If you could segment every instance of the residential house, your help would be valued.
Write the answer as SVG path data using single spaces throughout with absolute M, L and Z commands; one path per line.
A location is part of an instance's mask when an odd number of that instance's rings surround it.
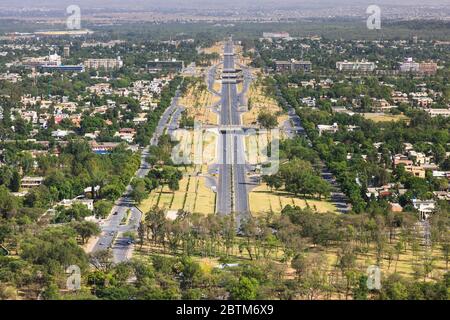
M 322 133 L 336 133 L 339 129 L 339 127 L 337 123 L 333 123 L 332 125 L 317 125 L 317 127 L 319 131 L 319 135 L 322 135 Z
M 45 178 L 43 177 L 34 177 L 26 176 L 21 179 L 21 188 L 27 189 L 40 186 L 44 182 Z

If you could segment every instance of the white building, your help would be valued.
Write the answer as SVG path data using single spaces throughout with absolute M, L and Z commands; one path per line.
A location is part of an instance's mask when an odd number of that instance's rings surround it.
M 336 133 L 339 129 L 338 125 L 337 123 L 333 123 L 333 125 L 317 125 L 317 127 L 319 131 L 319 135 L 322 135 L 323 132 L 330 133 Z
M 288 39 L 290 38 L 290 34 L 286 32 L 263 32 L 263 38 L 268 39 Z
M 98 70 L 99 69 L 112 70 L 121 68 L 123 66 L 123 62 L 119 56 L 117 59 L 89 59 L 84 62 L 85 68 L 90 69 Z
M 81 198 L 77 198 L 73 199 L 64 199 L 57 204 L 66 207 L 71 207 L 73 204 L 77 203 L 85 205 L 90 211 L 93 211 L 94 209 L 94 200 L 92 199 Z
M 43 183 L 45 179 L 44 177 L 32 177 L 26 176 L 21 179 L 21 188 L 31 188 L 40 186 Z
M 54 131 L 51 133 L 52 137 L 59 138 L 63 138 L 67 136 L 72 133 L 73 133 L 73 131 L 65 130 L 56 129 L 58 130 Z
M 403 63 L 400 64 L 400 71 L 406 73 L 413 72 L 411 73 L 418 72 L 419 72 L 420 68 L 420 64 L 416 62 L 413 61 L 413 58 L 406 58 Z
M 431 214 L 436 211 L 436 202 L 433 200 L 423 200 L 413 199 L 412 202 L 415 209 L 419 211 L 421 220 L 426 220 L 429 216 Z
M 336 63 L 336 67 L 338 71 L 359 72 L 371 72 L 375 70 L 376 66 L 374 62 L 360 61 L 350 62 L 352 61 L 341 61 L 343 62 L 338 62 Z

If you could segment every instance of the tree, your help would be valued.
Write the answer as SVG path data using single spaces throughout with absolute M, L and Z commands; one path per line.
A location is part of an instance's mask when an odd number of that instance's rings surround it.
M 86 166 L 89 175 L 91 188 L 92 198 L 95 199 L 97 195 L 96 192 L 96 187 L 99 186 L 103 186 L 106 177 L 106 173 L 97 161 L 93 158 L 93 159 L 89 160 Z
M 99 227 L 96 223 L 88 221 L 83 221 L 81 222 L 77 222 L 73 223 L 73 227 L 78 234 L 81 238 L 82 240 L 82 244 L 84 244 L 90 237 L 99 235 L 101 231 Z
M 94 212 L 96 216 L 103 218 L 105 218 L 110 214 L 113 207 L 113 203 L 107 200 L 100 200 L 94 203 Z
M 45 300 L 59 300 L 61 297 L 59 293 L 59 289 L 56 283 L 51 282 L 51 283 L 47 285 L 44 289 L 42 293 L 42 298 Z
M 0 185 L 9 186 L 11 189 L 11 183 L 13 176 L 13 171 L 11 167 L 5 165 L 0 167 Z
M 108 200 L 113 201 L 114 201 L 119 198 L 122 194 L 124 190 L 124 186 L 116 183 L 109 183 L 102 188 L 101 192 L 103 197 L 106 197 Z
M 263 176 L 262 177 L 262 181 L 268 185 L 271 189 L 275 188 L 276 190 L 280 189 L 283 185 L 283 181 L 281 176 L 279 175 L 273 175 L 267 176 L 269 175 L 265 175 Z
M 159 237 L 164 243 L 164 229 L 166 222 L 165 214 L 165 210 L 155 207 L 146 213 L 145 218 L 146 227 L 147 231 L 151 231 L 152 238 L 155 244 L 157 243 Z
M 11 181 L 10 186 L 11 191 L 16 192 L 18 192 L 20 188 L 21 182 L 21 180 L 19 172 L 16 170 L 14 170 L 13 173 Z
M 358 286 L 354 289 L 353 294 L 354 301 L 355 300 L 367 300 L 368 298 L 369 290 L 367 285 L 367 281 L 368 277 L 366 275 L 362 275 L 359 277 Z
M 256 279 L 243 276 L 242 275 L 237 282 L 232 285 L 230 289 L 231 299 L 236 300 L 255 300 L 257 296 L 259 285 L 258 281 Z
M 56 210 L 57 212 L 56 216 L 52 219 L 56 223 L 62 223 L 74 221 L 81 221 L 86 217 L 90 216 L 92 213 L 85 204 L 75 202 L 68 208 L 62 206 L 58 206 Z
M 401 240 L 399 240 L 395 245 L 395 250 L 396 258 L 395 267 L 394 271 L 397 272 L 397 267 L 400 256 L 404 249 L 404 242 Z
M 406 300 L 408 297 L 408 289 L 406 284 L 403 278 L 397 274 L 393 274 L 388 277 L 384 282 L 382 286 L 382 290 L 381 295 L 383 299 L 392 300 Z
M 82 248 L 79 247 L 76 240 L 76 231 L 72 228 L 68 226 L 62 226 L 46 229 L 35 236 L 28 237 L 21 242 L 21 246 L 20 257 L 24 260 L 39 266 L 46 272 L 51 275 L 56 275 L 64 273 L 66 267 L 72 265 L 76 265 L 80 267 L 81 271 L 87 270 L 88 262 L 87 257 Z
M 141 221 L 140 220 L 139 226 L 137 232 L 138 232 L 138 236 L 140 245 L 141 250 L 143 245 L 144 244 L 145 232 L 145 224 Z
M 278 121 L 276 115 L 274 115 L 268 112 L 260 112 L 257 118 L 257 120 L 261 125 L 263 127 L 268 130 L 274 128 L 278 125 Z
M 292 259 L 291 264 L 292 268 L 295 269 L 298 279 L 301 280 L 302 276 L 306 274 L 308 272 L 309 264 L 307 259 L 304 255 L 300 254 L 298 254 Z
M 441 250 L 445 260 L 446 266 L 447 271 L 448 269 L 449 264 L 450 248 L 450 243 L 447 239 L 447 241 L 444 241 L 441 246 Z
M 110 272 L 113 266 L 113 258 L 112 251 L 108 250 L 100 250 L 90 254 L 89 259 L 90 263 L 99 271 L 106 273 Z
M 16 300 L 17 298 L 17 289 L 12 286 L 7 285 L 2 283 L 0 283 L 0 300 Z
M 131 194 L 132 199 L 138 203 L 139 205 L 148 195 L 148 193 L 146 189 L 146 185 L 144 179 L 137 178 L 133 180 L 132 185 L 132 189 L 133 187 Z
M 182 281 L 182 288 L 186 289 L 187 288 L 191 288 L 195 282 L 200 277 L 201 277 L 202 272 L 199 264 L 191 259 L 191 258 L 185 256 L 183 257 L 182 257 L 180 262 L 181 266 L 179 267 Z
M 171 177 L 168 183 L 168 185 L 169 189 L 173 192 L 179 190 L 179 179 L 176 177 Z
M 15 214 L 18 208 L 18 206 L 17 199 L 13 196 L 11 194 L 8 189 L 4 186 L 0 184 L 0 216 L 7 218 Z
M 28 206 L 30 207 L 41 208 L 47 208 L 53 200 L 49 188 L 44 185 L 40 185 L 39 187 L 32 188 L 25 197 L 24 203 Z

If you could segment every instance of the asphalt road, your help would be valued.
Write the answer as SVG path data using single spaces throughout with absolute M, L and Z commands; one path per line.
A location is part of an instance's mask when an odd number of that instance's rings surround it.
M 93 248 L 92 253 L 101 250 L 112 249 L 114 263 L 118 263 L 129 260 L 132 256 L 133 244 L 128 237 L 122 235 L 128 231 L 137 231 L 142 214 L 135 206 L 133 200 L 126 195 L 131 191 L 131 185 L 128 185 L 123 196 L 117 200 L 109 217 L 100 223 L 101 230 L 101 234 L 97 242 Z M 166 129 L 170 130 L 176 125 L 181 113 L 180 108 L 176 107 L 180 94 L 178 90 L 171 104 L 164 112 L 159 121 L 156 129 L 150 142 L 151 145 L 157 145 L 159 137 L 163 134 Z M 134 176 L 141 178 L 145 177 L 149 171 L 149 165 L 146 160 L 148 156 L 149 146 L 146 146 L 141 153 L 141 165 Z M 129 209 L 130 215 L 125 224 L 122 222 L 125 218 Z
M 246 176 L 246 168 L 244 150 L 243 135 L 237 131 L 233 132 L 228 131 L 221 133 L 219 141 L 220 143 L 219 149 L 221 153 L 219 159 L 221 159 L 219 166 L 219 176 L 217 210 L 219 214 L 229 214 L 232 212 L 236 213 L 236 218 L 238 226 L 242 218 L 249 214 L 247 181 Z M 220 125 L 241 126 L 241 116 L 239 108 L 240 97 L 237 92 L 237 87 L 236 83 L 222 82 L 220 117 Z M 233 44 L 231 40 L 225 43 L 223 69 L 235 69 L 233 50 Z

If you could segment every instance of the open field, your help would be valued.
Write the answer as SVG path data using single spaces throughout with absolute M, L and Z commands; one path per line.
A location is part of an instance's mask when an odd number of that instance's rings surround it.
M 249 66 L 251 64 L 252 60 L 251 58 L 247 57 L 239 56 L 238 60 L 238 64 L 239 63 L 243 65 Z
M 216 133 L 209 131 L 210 129 L 203 130 L 197 129 L 199 130 L 178 130 L 174 132 L 174 137 L 178 142 L 174 150 L 179 157 L 184 159 L 184 163 L 190 162 L 196 165 L 208 165 L 216 163 L 218 137 Z
M 249 90 L 247 94 L 247 99 L 249 106 L 249 111 L 243 115 L 243 124 L 247 125 L 257 124 L 257 118 L 260 112 L 267 112 L 275 114 L 281 111 L 281 109 L 278 105 L 277 101 L 267 95 L 264 85 L 261 82 L 261 80 L 257 80 L 251 84 Z M 278 123 L 281 124 L 282 119 L 278 118 Z
M 376 248 L 373 244 L 367 247 L 360 246 L 356 252 L 355 269 L 365 274 L 368 267 L 376 265 L 380 267 L 382 278 L 390 274 L 397 273 L 409 279 L 416 277 L 415 272 L 416 267 L 421 267 L 417 259 L 427 253 L 426 248 L 421 245 L 415 253 L 409 246 L 400 252 L 398 256 L 395 254 L 390 258 L 385 254 L 381 256 L 377 263 Z M 332 245 L 325 247 L 318 245 L 314 245 L 307 240 L 305 244 L 305 251 L 309 254 L 316 254 L 321 255 L 323 259 L 326 259 L 326 272 L 329 277 L 336 276 L 338 259 L 341 250 L 337 245 Z M 206 271 L 211 271 L 220 264 L 219 257 L 224 255 L 224 247 L 220 246 L 212 252 L 209 252 L 208 256 L 200 255 L 199 252 L 191 257 Z M 425 280 L 439 279 L 447 271 L 446 268 L 445 260 L 439 248 L 435 248 L 428 253 L 432 260 L 432 269 L 429 275 Z M 266 257 L 283 269 L 284 279 L 291 279 L 295 277 L 295 271 L 291 266 L 289 261 L 283 261 L 283 248 L 277 245 Z M 135 256 L 138 259 L 145 259 L 154 254 L 174 257 L 176 253 L 170 252 L 160 245 L 156 245 L 146 240 L 142 248 L 136 247 Z M 246 243 L 246 239 L 237 236 L 234 240 L 228 256 L 231 262 L 240 263 L 251 260 L 247 250 L 241 250 L 241 244 Z M 398 240 L 394 239 L 391 243 L 387 243 L 386 246 L 394 248 Z M 340 298 L 338 291 L 332 294 L 332 299 Z M 252 246 L 258 246 L 255 243 L 251 243 Z
M 213 88 L 215 91 L 220 93 L 221 91 L 221 82 L 219 81 L 215 81 L 213 87 Z M 220 97 L 217 98 L 220 100 Z
M 250 191 L 249 197 L 250 209 L 253 215 L 258 215 L 267 212 L 279 213 L 287 205 L 293 205 L 303 208 L 309 207 L 313 210 L 319 213 L 330 212 L 337 212 L 336 207 L 331 203 L 325 200 L 304 199 L 296 197 L 292 194 L 284 191 L 271 191 L 267 185 L 263 184 Z
M 180 99 L 179 104 L 186 107 L 186 111 L 188 115 L 195 118 L 195 120 L 204 124 L 218 124 L 218 116 L 212 111 L 210 107 L 220 101 L 220 97 L 216 96 L 208 91 L 206 85 L 200 80 L 189 87 L 187 91 L 184 96 Z
M 414 255 L 412 249 L 408 248 L 402 251 L 398 258 L 395 254 L 390 263 L 388 258 L 386 255 L 382 257 L 380 263 L 377 263 L 376 252 L 376 248 L 373 246 L 369 247 L 367 252 L 361 252 L 357 255 L 356 264 L 358 269 L 363 272 L 370 266 L 377 265 L 381 268 L 382 276 L 396 272 L 408 278 L 413 278 L 415 274 L 414 266 L 418 266 L 418 257 L 426 254 L 425 248 L 421 247 L 419 251 Z M 433 261 L 433 268 L 428 279 L 439 279 L 446 271 L 445 259 L 438 248 L 429 253 Z M 326 256 L 330 267 L 336 264 L 339 248 L 332 248 L 326 249 L 319 247 L 311 249 L 312 252 L 324 253 Z M 393 248 L 395 245 L 396 241 L 388 245 Z
M 250 164 L 256 165 L 259 164 L 266 163 L 269 159 L 268 155 L 271 155 L 269 148 L 274 148 L 275 144 L 269 145 L 269 141 L 274 142 L 272 141 L 283 139 L 283 131 L 272 130 L 270 131 L 263 129 L 261 130 L 257 130 L 254 135 L 247 135 L 244 137 L 245 157 L 246 161 Z M 274 154 L 278 151 L 273 150 Z
M 387 122 L 408 121 L 409 119 L 407 116 L 403 115 L 395 115 L 379 113 L 365 113 L 363 114 L 364 118 L 371 120 L 375 122 Z
M 241 82 L 239 83 L 238 83 L 236 87 L 237 87 L 237 92 L 240 93 L 242 92 L 243 88 L 243 83 Z
M 200 175 L 206 172 L 206 166 L 202 167 L 198 167 L 198 171 L 194 171 L 186 172 L 180 182 L 180 189 L 174 192 L 170 191 L 167 186 L 152 191 L 147 199 L 142 202 L 138 207 L 144 213 L 149 211 L 152 207 L 156 206 L 167 210 L 174 211 L 183 210 L 198 213 L 203 215 L 207 215 L 215 212 L 215 194 L 211 189 L 206 186 L 205 178 Z
M 224 44 L 221 42 L 216 42 L 213 46 L 205 48 L 201 48 L 200 51 L 201 53 L 208 54 L 215 54 L 213 53 L 219 54 L 219 55 L 223 53 L 223 48 Z

